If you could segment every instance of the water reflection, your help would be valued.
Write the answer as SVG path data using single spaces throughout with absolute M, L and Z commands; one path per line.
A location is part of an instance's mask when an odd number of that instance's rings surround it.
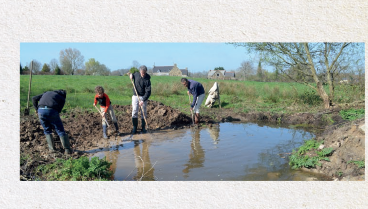
M 184 173 L 184 177 L 186 178 L 190 176 L 188 174 L 192 168 L 199 168 L 203 167 L 203 165 L 205 158 L 205 153 L 200 143 L 200 129 L 198 128 L 196 129 L 192 129 L 191 132 L 192 139 L 190 145 L 191 149 L 190 151 L 189 158 L 188 162 L 184 165 L 185 167 L 182 172 Z
M 134 158 L 135 166 L 137 170 L 137 172 L 133 179 L 138 180 L 154 180 L 154 167 L 152 167 L 149 152 L 150 142 L 143 140 L 134 141 Z
M 106 156 L 113 164 L 111 168 L 114 172 L 114 180 L 162 180 L 167 181 L 194 180 L 209 181 L 232 180 L 240 181 L 269 180 L 304 180 L 315 177 L 319 180 L 326 180 L 322 177 L 317 177 L 308 173 L 290 170 L 287 159 L 293 149 L 301 145 L 304 140 L 315 136 L 306 130 L 288 128 L 270 124 L 219 123 L 207 128 L 193 129 L 173 130 L 162 132 L 156 132 L 152 140 L 149 134 L 135 135 L 133 142 L 116 142 L 112 143 L 108 149 L 104 148 L 97 155 L 101 157 Z

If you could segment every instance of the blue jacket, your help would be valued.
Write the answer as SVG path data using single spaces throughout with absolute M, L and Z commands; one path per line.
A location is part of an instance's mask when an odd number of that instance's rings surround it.
M 201 83 L 197 82 L 193 80 L 189 80 L 188 78 L 188 88 L 189 94 L 190 92 L 193 96 L 193 103 L 191 105 L 192 109 L 195 105 L 197 100 L 198 95 L 199 97 L 200 95 L 205 93 L 204 89 Z

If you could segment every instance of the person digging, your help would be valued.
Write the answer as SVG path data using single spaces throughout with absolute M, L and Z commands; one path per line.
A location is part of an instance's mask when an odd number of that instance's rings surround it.
M 129 75 L 134 85 L 133 87 L 132 106 L 132 123 L 133 125 L 132 134 L 136 134 L 137 130 L 138 122 L 138 111 L 141 110 L 141 111 L 142 133 L 146 133 L 147 131 L 145 127 L 146 125 L 144 118 L 147 116 L 147 109 L 146 109 L 148 98 L 150 97 L 151 93 L 151 87 L 150 76 L 147 72 L 147 68 L 145 65 L 141 65 L 138 72 Z M 138 95 L 136 95 L 135 89 L 136 90 Z M 140 106 L 141 108 L 138 107 Z M 143 108 L 143 113 L 142 111 Z
M 63 108 L 65 103 L 66 95 L 66 90 L 56 90 L 54 91 L 48 91 L 36 96 L 32 97 L 32 102 L 44 131 L 49 149 L 50 154 L 56 152 L 54 145 L 54 141 L 52 135 L 52 127 L 54 127 L 59 137 L 63 147 L 65 151 L 64 154 L 71 154 L 71 151 L 69 139 L 67 133 L 66 134 L 59 114 Z
M 192 94 L 193 96 L 193 102 L 189 105 L 191 106 L 190 110 L 195 112 L 195 124 L 199 124 L 200 118 L 200 114 L 199 110 L 202 103 L 204 99 L 205 95 L 205 93 L 204 88 L 202 84 L 193 80 L 189 80 L 185 78 L 183 78 L 182 77 L 181 82 L 183 86 L 187 87 L 188 91 L 187 92 L 188 95 Z
M 102 117 L 103 137 L 103 138 L 107 139 L 108 138 L 106 133 L 107 127 L 107 122 L 106 113 L 108 113 L 110 115 L 115 127 L 115 134 L 120 135 L 116 117 L 115 116 L 113 108 L 111 104 L 111 102 L 107 94 L 103 92 L 105 91 L 104 90 L 102 86 L 96 86 L 95 88 L 95 92 L 96 94 L 94 100 L 93 106 L 96 106 L 97 102 L 99 102 L 100 108 L 101 109 L 100 113 Z

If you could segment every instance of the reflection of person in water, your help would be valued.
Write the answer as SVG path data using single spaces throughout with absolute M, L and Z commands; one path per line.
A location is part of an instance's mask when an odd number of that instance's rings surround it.
M 152 167 L 149 155 L 149 149 L 150 143 L 143 140 L 142 141 L 141 139 L 142 143 L 139 143 L 139 141 L 134 141 L 134 146 L 135 164 L 137 169 L 137 173 L 134 179 L 139 180 L 142 178 L 142 180 L 154 180 L 154 168 L 152 168 Z M 142 144 L 142 152 L 141 152 L 140 148 L 140 144 Z
M 195 129 L 192 133 L 191 151 L 189 155 L 189 159 L 188 163 L 183 166 L 187 166 L 183 169 L 183 173 L 188 174 L 190 170 L 190 169 L 203 167 L 204 160 L 205 156 L 204 157 L 205 153 L 201 145 L 200 144 L 200 129 Z
M 220 129 L 219 124 L 214 124 L 208 128 L 207 131 L 208 131 L 211 138 L 213 139 L 214 143 L 214 144 L 218 144 L 219 139 L 219 135 Z
M 112 163 L 111 167 L 110 165 L 110 170 L 114 171 L 113 172 L 113 177 L 112 175 L 111 180 L 115 179 L 115 177 L 114 175 L 116 171 L 117 166 L 117 162 L 119 154 L 120 154 L 119 147 L 118 148 L 119 144 L 119 138 L 116 142 L 111 144 L 111 148 L 108 146 L 110 150 L 106 152 L 105 153 L 106 159 L 107 161 Z

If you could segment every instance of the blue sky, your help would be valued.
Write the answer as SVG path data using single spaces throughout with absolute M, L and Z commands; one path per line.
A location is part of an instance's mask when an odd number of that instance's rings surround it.
M 123 68 L 130 68 L 134 59 L 142 65 L 146 65 L 148 67 L 168 65 L 173 65 L 175 62 L 181 70 L 187 67 L 190 72 L 198 72 L 211 70 L 220 66 L 225 68 L 225 70 L 236 70 L 240 65 L 242 61 L 249 60 L 254 60 L 256 65 L 259 59 L 256 55 L 249 56 L 246 52 L 245 48 L 239 47 L 236 48 L 232 45 L 221 43 L 20 43 L 20 61 L 23 67 L 34 59 L 40 62 L 49 64 L 53 57 L 59 61 L 59 52 L 67 48 L 75 48 L 79 50 L 87 62 L 89 58 L 94 58 L 102 64 L 105 64 L 111 71 Z

